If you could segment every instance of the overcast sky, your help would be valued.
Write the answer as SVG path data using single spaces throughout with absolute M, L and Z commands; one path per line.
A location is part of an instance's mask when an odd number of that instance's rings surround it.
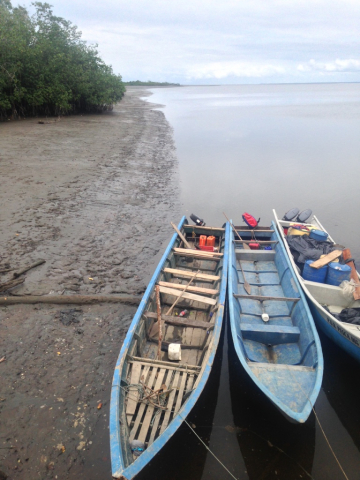
M 71 21 L 83 32 L 83 39 L 91 43 L 97 43 L 103 60 L 112 66 L 115 73 L 121 74 L 124 80 L 147 80 L 177 82 L 183 84 L 223 84 L 258 83 L 360 81 L 360 0 L 148 0 L 47 0 L 53 7 L 54 14 Z M 19 2 L 28 8 L 31 1 Z M 17 0 L 12 0 L 13 6 L 17 6 Z

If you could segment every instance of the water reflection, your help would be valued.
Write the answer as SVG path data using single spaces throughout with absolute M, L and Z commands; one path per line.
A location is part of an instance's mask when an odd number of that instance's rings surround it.
M 359 152 L 360 148 L 360 84 L 324 84 L 320 85 L 255 85 L 191 87 L 152 90 L 153 94 L 148 101 L 165 105 L 163 109 L 165 116 L 173 127 L 178 157 L 181 182 L 180 189 L 184 213 L 188 215 L 193 212 L 205 218 L 210 225 L 223 224 L 222 210 L 239 223 L 243 211 L 250 211 L 256 218 L 261 217 L 263 224 L 269 224 L 272 217 L 271 209 L 276 208 L 281 215 L 293 207 L 312 208 L 336 241 L 349 247 L 360 264 L 360 224 L 358 220 L 358 181 L 360 174 Z
M 279 479 L 288 480 L 294 478 L 311 478 L 312 466 L 315 448 L 315 418 L 313 413 L 305 424 L 293 424 L 287 421 L 255 385 L 243 369 L 233 346 L 230 328 L 228 334 L 228 345 L 230 389 L 233 416 L 237 431 L 237 438 L 248 476 L 240 478 L 259 479 Z

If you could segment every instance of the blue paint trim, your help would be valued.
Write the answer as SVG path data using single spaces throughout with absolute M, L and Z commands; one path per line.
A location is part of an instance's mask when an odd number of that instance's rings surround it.
M 309 398 L 310 402 L 306 401 L 302 411 L 296 412 L 292 410 L 269 391 L 258 379 L 253 373 L 247 362 L 247 357 L 243 342 L 236 325 L 239 320 L 236 316 L 234 305 L 238 300 L 233 297 L 233 293 L 238 293 L 233 291 L 234 279 L 234 273 L 237 273 L 235 249 L 233 245 L 234 235 L 231 231 L 231 241 L 232 247 L 229 253 L 229 266 L 228 293 L 230 322 L 231 330 L 235 349 L 242 365 L 254 382 L 269 398 L 279 410 L 283 412 L 285 416 L 291 420 L 302 423 L 307 419 L 318 396 L 321 387 L 323 374 L 323 358 L 320 340 L 315 326 L 314 321 L 304 295 L 287 254 L 275 227 L 274 221 L 271 225 L 274 231 L 273 235 L 278 242 L 275 247 L 276 255 L 282 255 L 287 265 L 286 267 L 289 271 L 300 295 L 301 299 L 298 303 L 304 308 L 305 315 L 304 317 L 307 321 L 316 346 L 318 358 L 316 368 L 316 378 Z
M 127 468 L 124 464 L 121 448 L 119 414 L 120 373 L 134 332 L 152 292 L 167 258 L 170 254 L 177 237 L 175 232 L 148 286 L 138 309 L 131 324 L 123 345 L 121 349 L 115 369 L 111 396 L 110 417 L 110 440 L 112 471 L 112 475 L 117 478 L 123 476 L 128 479 L 131 479 L 141 471 L 173 435 L 180 426 L 195 404 L 199 397 L 209 377 L 220 337 L 222 327 L 224 311 L 224 306 L 226 299 L 227 274 L 230 238 L 230 226 L 227 222 L 225 230 L 225 241 L 219 300 L 219 307 L 217 311 L 213 333 L 213 341 L 209 357 L 198 384 L 167 428 L 155 441 L 152 445 L 148 448 L 132 463 Z M 185 221 L 184 216 L 178 226 L 180 231 Z

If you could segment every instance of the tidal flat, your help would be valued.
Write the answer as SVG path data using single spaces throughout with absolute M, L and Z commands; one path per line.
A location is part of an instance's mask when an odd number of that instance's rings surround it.
M 0 124 L 1 211 L 0 256 L 1 284 L 11 279 L 13 272 L 41 258 L 47 263 L 26 272 L 24 283 L 10 290 L 6 295 L 130 295 L 141 296 L 160 254 L 172 233 L 170 222 L 179 219 L 178 170 L 171 128 L 162 113 L 140 98 L 150 94 L 142 89 L 129 88 L 124 98 L 109 114 L 73 116 L 56 119 L 35 118 Z M 136 308 L 130 305 L 105 303 L 94 305 L 12 305 L 0 307 L 0 374 L 0 413 L 1 417 L 0 450 L 0 469 L 9 480 L 44 478 L 111 478 L 108 425 L 110 392 L 113 371 L 120 348 Z

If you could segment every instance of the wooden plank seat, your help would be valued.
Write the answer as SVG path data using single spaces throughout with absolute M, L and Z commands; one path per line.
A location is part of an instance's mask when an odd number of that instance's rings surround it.
M 169 282 L 160 281 L 157 283 L 161 286 L 169 287 L 177 289 L 183 290 L 186 288 L 187 291 L 195 293 L 199 293 L 211 295 L 215 295 L 219 293 L 219 290 L 195 286 L 188 286 L 185 284 L 181 284 Z
M 196 250 L 184 248 L 174 247 L 173 249 L 175 253 L 188 254 L 192 256 L 199 256 L 214 257 L 214 256 L 218 257 L 222 257 L 223 253 L 216 252 L 212 252 L 201 250 Z
M 297 343 L 299 339 L 300 335 L 300 331 L 298 327 L 294 326 L 275 325 L 261 324 L 241 324 L 241 330 L 243 338 L 245 339 L 254 341 L 268 345 L 272 345 L 288 343 Z
M 182 248 L 174 248 L 173 250 L 175 255 L 185 257 L 189 257 L 200 260 L 216 261 L 220 261 L 221 258 L 223 254 L 221 253 L 210 253 L 205 251 L 201 251 Z
M 193 277 L 193 276 L 195 272 L 193 271 L 185 270 L 170 268 L 164 268 L 164 273 L 169 273 L 175 276 L 180 277 Z M 220 280 L 220 276 L 201 273 L 197 273 L 196 278 L 197 280 L 208 281 L 214 282 Z
M 174 288 L 171 288 L 160 286 L 160 292 L 166 294 L 172 295 L 177 297 L 180 296 L 184 299 L 187 299 L 211 305 L 216 305 L 217 301 L 218 300 L 202 296 L 195 294 L 185 292 L 185 293 Z

